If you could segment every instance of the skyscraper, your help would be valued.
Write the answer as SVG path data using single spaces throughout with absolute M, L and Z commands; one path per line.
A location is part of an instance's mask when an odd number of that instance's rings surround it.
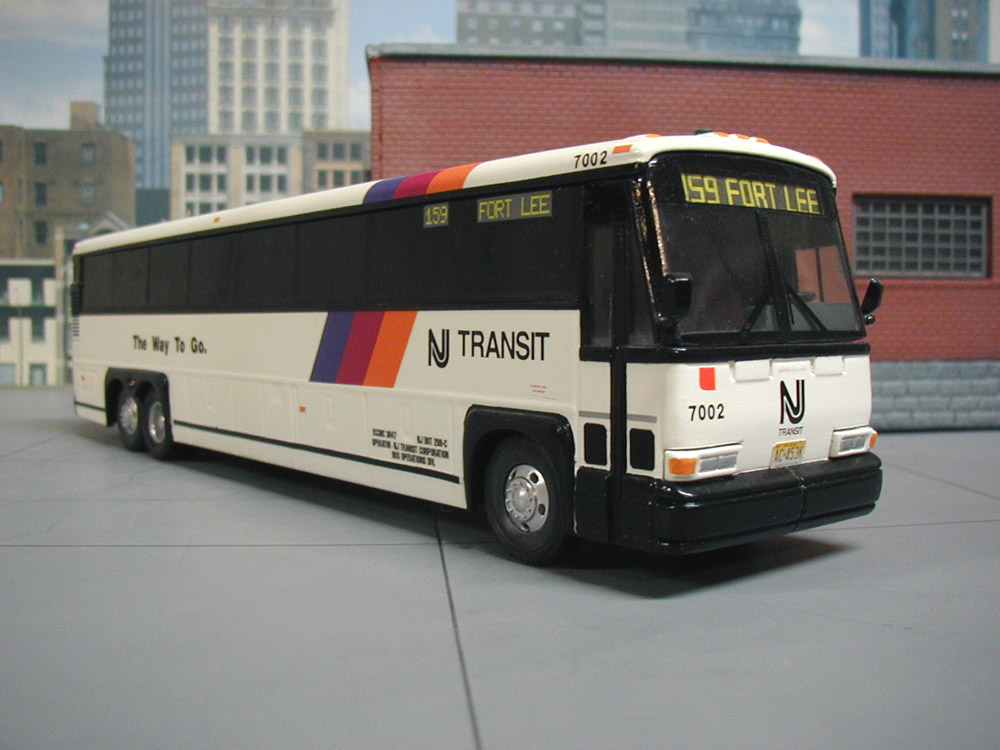
M 105 60 L 105 106 L 108 126 L 129 136 L 136 144 L 137 188 L 166 190 L 169 186 L 170 138 L 182 134 L 296 134 L 307 128 L 344 128 L 347 118 L 347 73 L 349 0 L 109 0 L 109 53 Z
M 681 52 L 692 51 L 769 54 L 797 54 L 801 14 L 797 0 L 554 0 L 547 2 L 513 2 L 509 0 L 458 0 L 457 33 L 459 43 L 525 46 L 541 45 L 598 47 L 605 46 Z
M 881 58 L 928 59 L 987 62 L 989 58 L 989 9 L 987 0 L 860 0 L 861 57 Z

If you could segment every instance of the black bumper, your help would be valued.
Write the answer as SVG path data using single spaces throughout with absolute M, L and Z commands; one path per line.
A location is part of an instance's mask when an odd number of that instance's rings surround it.
M 675 483 L 632 475 L 625 476 L 620 504 L 614 513 L 617 542 L 625 546 L 670 554 L 685 554 L 728 546 L 805 529 L 867 514 L 873 509 L 881 490 L 882 476 L 880 460 L 873 453 L 690 483 Z

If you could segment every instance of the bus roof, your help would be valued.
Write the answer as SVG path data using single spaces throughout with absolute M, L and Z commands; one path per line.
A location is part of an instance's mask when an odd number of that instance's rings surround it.
M 149 242 L 231 227 L 383 201 L 542 178 L 552 176 L 646 162 L 659 153 L 685 151 L 713 151 L 760 156 L 794 163 L 821 172 L 836 185 L 836 178 L 831 169 L 817 158 L 789 149 L 772 145 L 764 139 L 709 131 L 698 135 L 671 136 L 643 135 L 492 160 L 403 177 L 386 179 L 327 190 L 140 227 L 85 239 L 75 245 L 74 254 L 80 254 L 125 245 Z

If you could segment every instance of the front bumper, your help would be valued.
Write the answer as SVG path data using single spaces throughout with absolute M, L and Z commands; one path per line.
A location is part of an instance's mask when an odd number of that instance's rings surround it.
M 618 542 L 624 546 L 671 554 L 685 554 L 703 551 L 793 532 L 866 514 L 872 510 L 880 493 L 882 481 L 881 463 L 876 455 L 866 454 L 753 472 L 699 482 L 677 483 L 633 475 L 625 476 L 616 522 Z

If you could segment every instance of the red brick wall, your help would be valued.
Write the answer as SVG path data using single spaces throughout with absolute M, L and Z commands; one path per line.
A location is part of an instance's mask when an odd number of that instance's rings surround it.
M 839 206 L 849 248 L 852 243 L 852 199 L 855 194 L 987 197 L 1000 208 L 1000 75 L 871 71 L 861 69 L 637 61 L 475 58 L 394 55 L 372 58 L 373 173 L 378 179 L 515 154 L 649 132 L 667 134 L 690 133 L 703 128 L 756 135 L 824 159 L 839 174 Z M 874 358 L 884 360 L 959 359 L 1000 359 L 1000 222 L 993 220 L 991 279 L 973 281 L 886 279 L 886 299 L 870 334 Z

